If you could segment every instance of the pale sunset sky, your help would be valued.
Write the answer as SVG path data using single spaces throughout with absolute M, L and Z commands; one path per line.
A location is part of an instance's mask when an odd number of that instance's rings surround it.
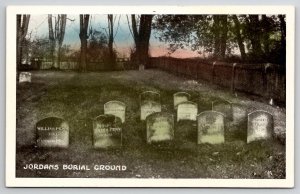
M 134 48 L 134 42 L 128 26 L 128 23 L 126 15 L 115 15 L 114 33 L 118 32 L 115 37 L 114 43 L 114 47 L 118 53 L 118 57 L 129 57 L 130 52 L 130 48 Z M 71 48 L 75 50 L 80 48 L 79 29 L 79 15 L 67 15 L 68 20 L 67 21 L 64 41 L 63 44 L 71 45 Z M 43 15 L 31 15 L 28 32 L 28 38 L 31 33 L 31 39 L 41 38 L 44 37 L 48 37 L 48 25 L 47 14 Z M 168 44 L 161 42 L 155 38 L 155 32 L 156 31 L 152 30 L 150 41 L 150 54 L 152 57 L 163 56 L 168 56 L 168 49 L 167 51 Z M 90 24 L 95 30 L 102 31 L 105 35 L 105 29 L 108 30 L 107 25 L 107 15 L 90 15 Z M 201 56 L 196 52 L 194 52 L 189 49 L 179 49 L 169 56 L 173 57 L 184 58 L 197 57 Z M 128 16 L 130 20 L 130 15 L 128 15 Z M 119 21 L 119 28 L 118 26 Z

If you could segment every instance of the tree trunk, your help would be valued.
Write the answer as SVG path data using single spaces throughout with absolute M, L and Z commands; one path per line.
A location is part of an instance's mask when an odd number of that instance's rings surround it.
M 252 46 L 252 52 L 254 56 L 253 57 L 260 59 L 262 55 L 262 49 L 260 39 L 261 32 L 260 31 L 259 20 L 258 15 L 249 15 L 250 22 L 249 25 L 250 33 L 249 38 L 251 42 Z
M 27 34 L 28 30 L 29 21 L 30 19 L 30 15 L 17 15 L 17 50 L 17 69 L 19 69 L 21 64 L 22 64 L 23 50 L 23 48 L 25 44 L 25 38 Z
M 220 22 L 219 15 L 213 15 L 213 27 L 214 41 L 214 45 L 213 54 L 215 58 L 220 58 Z
M 261 25 L 262 27 L 263 32 L 262 33 L 262 38 L 264 49 L 266 59 L 268 56 L 269 58 L 270 50 L 270 43 L 269 39 L 271 27 L 267 17 L 266 15 L 262 15 Z
M 135 61 L 137 65 L 144 65 L 144 66 L 148 63 L 149 51 L 149 42 L 151 34 L 151 28 L 153 15 L 141 15 L 140 20 L 139 29 L 137 29 L 136 18 L 135 20 L 135 15 L 133 15 L 131 16 L 132 20 L 132 29 L 134 37 L 135 45 Z
M 285 16 L 283 15 L 278 15 L 280 22 L 281 39 L 281 52 L 282 58 L 281 56 L 280 62 L 281 64 L 285 64 L 286 62 L 286 27 Z M 286 69 L 284 68 L 283 68 L 284 70 Z
M 87 63 L 87 56 L 86 58 L 87 52 L 87 44 L 88 34 L 87 34 L 89 19 L 89 15 L 82 15 L 81 13 L 80 18 L 80 31 L 79 36 L 81 41 L 81 45 L 80 62 L 80 70 L 83 72 L 85 72 L 87 68 L 86 69 Z
M 226 49 L 227 47 L 226 46 L 227 38 L 228 28 L 227 15 L 221 15 L 220 18 L 221 29 L 220 46 L 220 55 L 221 59 L 225 59 Z
M 59 69 L 60 65 L 61 52 L 60 54 L 61 49 L 65 34 L 66 21 L 67 15 L 63 14 L 58 14 L 56 19 L 56 17 L 55 16 L 54 26 L 54 30 L 53 27 L 53 23 L 52 18 L 53 18 L 52 14 L 49 14 L 48 17 L 49 37 L 51 53 L 52 61 L 52 68 Z
M 242 36 L 241 38 L 240 27 L 240 23 L 237 16 L 235 15 L 232 16 L 235 26 L 234 25 L 234 29 L 235 33 L 237 42 L 240 50 L 241 56 L 241 58 L 243 61 L 246 60 L 245 46 L 244 47 Z
M 111 69 L 114 69 L 115 67 L 115 60 L 113 48 L 114 36 L 113 26 L 114 26 L 113 20 L 113 16 L 112 14 L 108 14 L 108 24 L 109 34 L 108 32 L 109 38 L 108 44 L 109 54 L 109 64 L 111 67 Z

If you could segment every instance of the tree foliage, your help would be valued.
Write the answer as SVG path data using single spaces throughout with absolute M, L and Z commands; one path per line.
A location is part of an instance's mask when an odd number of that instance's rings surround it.
M 285 64 L 285 15 L 155 15 L 154 20 L 153 27 L 155 31 L 155 36 L 161 41 L 169 44 L 169 50 L 173 52 L 180 48 L 184 48 L 188 47 L 194 51 L 197 51 L 201 54 L 205 54 L 215 59 L 225 60 L 235 55 L 240 56 L 241 61 L 271 62 Z

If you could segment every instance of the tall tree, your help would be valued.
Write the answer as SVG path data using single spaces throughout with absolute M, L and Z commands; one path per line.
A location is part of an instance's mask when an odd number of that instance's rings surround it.
M 252 57 L 259 59 L 262 57 L 263 51 L 262 53 L 261 36 L 261 28 L 260 24 L 259 17 L 258 15 L 249 15 L 248 19 L 246 20 L 248 28 L 248 38 L 250 39 L 252 47 L 251 52 L 252 50 Z
M 146 65 L 148 61 L 149 53 L 149 42 L 151 34 L 151 28 L 153 15 L 140 15 L 139 21 L 139 25 L 137 25 L 137 20 L 135 14 L 131 15 L 132 27 L 132 31 L 135 44 L 135 61 L 137 65 Z
M 227 34 L 228 30 L 227 21 L 227 15 L 213 15 L 213 25 L 214 43 L 214 56 L 219 59 L 223 59 L 225 58 L 226 50 Z
M 111 65 L 113 69 L 116 61 L 115 60 L 115 55 L 113 47 L 114 39 L 114 19 L 113 14 L 108 14 L 108 41 L 109 57 L 109 65 Z
M 79 35 L 81 43 L 80 61 L 80 70 L 84 72 L 86 71 L 87 63 L 87 40 L 89 36 L 88 35 L 88 27 L 89 19 L 90 15 L 88 14 L 80 14 L 80 31 Z
M 246 60 L 245 45 L 244 47 L 243 39 L 241 33 L 241 25 L 237 16 L 238 15 L 232 15 L 232 17 L 234 24 L 234 32 L 236 39 L 236 40 L 238 44 L 241 55 L 241 59 L 244 60 Z
M 25 46 L 25 38 L 27 34 L 28 30 L 28 27 L 30 19 L 30 15 L 17 15 L 17 41 L 16 39 L 17 44 L 16 47 L 17 45 L 16 51 L 17 49 L 17 66 L 18 70 L 19 68 L 22 63 L 23 47 Z
M 65 33 L 66 22 L 67 16 L 66 14 L 59 14 L 56 16 L 54 16 L 51 14 L 48 15 L 49 36 L 49 38 L 51 47 L 52 65 L 53 68 L 58 69 L 60 65 L 61 51 L 62 44 L 64 39 Z M 53 27 L 53 17 L 54 19 L 54 30 Z

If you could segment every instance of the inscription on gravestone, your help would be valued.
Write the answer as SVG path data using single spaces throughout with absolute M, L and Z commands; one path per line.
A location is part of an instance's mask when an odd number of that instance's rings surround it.
M 60 118 L 54 117 L 50 117 L 43 119 L 36 123 L 36 142 L 38 147 L 54 147 L 67 148 L 69 145 L 69 123 L 64 120 Z
M 188 102 L 183 102 L 179 104 L 178 103 L 177 110 L 177 121 L 182 120 L 189 120 L 196 121 L 196 118 L 198 113 L 198 109 L 197 104 L 193 102 L 187 101 Z
M 265 111 L 259 110 L 248 114 L 248 120 L 247 139 L 247 143 L 254 141 L 259 140 L 269 139 L 273 137 L 273 125 L 274 127 L 273 120 L 273 116 L 269 113 Z
M 123 124 L 125 122 L 125 118 L 126 106 L 123 102 L 117 101 L 110 101 L 104 104 L 104 114 L 110 114 L 116 116 L 120 118 Z
M 198 140 L 198 144 L 205 143 L 216 144 L 223 143 L 225 142 L 224 131 L 224 116 L 222 113 L 214 111 L 205 111 L 197 115 Z
M 218 100 L 213 102 L 212 103 L 212 110 L 215 111 L 223 113 L 228 121 L 232 121 L 233 118 L 232 103 L 228 101 L 224 100 Z
M 185 92 L 178 92 L 173 95 L 174 101 L 174 109 L 176 109 L 178 104 L 180 104 L 180 103 L 188 101 L 190 98 L 190 94 L 189 94 Z
M 20 72 L 19 77 L 19 83 L 26 82 L 31 82 L 31 73 L 27 72 Z
M 147 130 L 147 141 L 148 143 L 166 141 L 175 139 L 174 138 L 174 119 L 173 115 L 166 113 L 154 113 L 150 115 L 149 115 L 146 120 Z
M 140 94 L 140 104 L 141 104 L 146 101 L 148 101 L 159 102 L 160 104 L 160 94 L 158 92 L 152 91 L 146 91 Z
M 94 148 L 101 148 L 118 147 L 122 146 L 122 131 L 121 124 L 122 122 L 120 118 L 113 115 L 100 115 L 93 120 L 93 144 Z
M 142 101 L 141 107 L 141 111 L 140 120 L 145 120 L 147 116 L 148 116 L 153 113 L 157 112 L 161 112 L 161 104 L 157 102 L 151 101 L 144 101 L 143 103 Z

